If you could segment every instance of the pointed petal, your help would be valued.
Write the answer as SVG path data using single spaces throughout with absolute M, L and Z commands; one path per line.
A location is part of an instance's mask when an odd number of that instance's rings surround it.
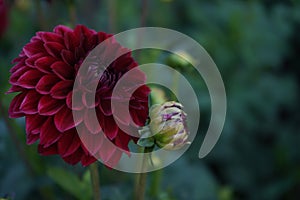
M 97 118 L 96 111 L 93 109 L 87 109 L 85 113 L 84 122 L 84 123 L 90 133 L 95 134 L 99 133 L 102 129 L 99 122 Z
M 71 110 L 66 106 L 65 106 L 55 115 L 54 120 L 56 128 L 61 132 L 63 132 L 75 127 L 76 125 L 73 119 L 73 115 Z M 78 123 L 80 122 L 75 122 Z
M 111 168 L 117 165 L 120 160 L 122 155 L 122 151 L 118 149 L 116 149 L 110 157 L 109 160 L 108 160 L 105 162 L 104 163 L 105 165 Z
M 38 153 L 45 156 L 50 155 L 58 154 L 57 145 L 55 142 L 54 144 L 48 147 L 43 147 L 43 145 L 39 144 L 38 147 Z
M 40 58 L 36 60 L 35 60 L 34 64 L 37 69 L 42 72 L 47 73 L 51 73 L 52 71 L 50 66 L 57 60 L 56 58 L 49 56 L 45 56 Z
M 37 41 L 28 43 L 28 45 L 27 43 L 23 49 L 24 52 L 27 57 L 30 57 L 35 55 L 36 54 L 40 53 L 45 52 L 45 50 L 43 46 L 43 42 L 40 40 Z
M 36 54 L 26 59 L 25 62 L 26 65 L 32 68 L 36 68 L 35 63 L 36 60 L 46 55 L 43 53 L 39 53 L 37 54 Z
M 75 72 L 74 73 L 74 68 L 73 68 L 69 65 L 67 63 L 60 61 L 58 61 L 54 63 L 51 66 L 51 68 L 55 74 L 63 80 L 72 79 Z
M 19 85 L 21 86 L 19 82 L 18 81 L 19 78 L 23 75 L 25 75 L 23 74 L 31 69 L 31 68 L 25 65 L 24 66 L 20 66 L 15 72 L 13 72 L 9 80 L 9 83 L 15 85 Z
M 74 51 L 75 47 L 78 47 L 80 43 L 79 40 L 80 42 L 80 38 L 75 36 L 73 32 L 66 32 L 64 36 L 64 38 L 65 46 L 66 46 L 68 50 L 73 51 Z
M 106 136 L 111 140 L 113 140 L 116 136 L 118 132 L 119 129 L 112 116 L 107 116 L 104 121 L 105 125 L 104 130 Z
M 63 159 L 64 161 L 72 165 L 78 164 L 77 163 L 81 160 L 82 156 L 84 156 L 83 150 L 80 148 L 78 148 L 77 151 L 70 155 L 71 156 L 63 157 Z
M 99 105 L 99 98 L 96 94 L 96 97 L 95 94 L 87 92 L 85 92 L 82 97 L 82 101 L 85 107 L 89 108 L 93 108 Z
M 27 93 L 26 92 L 22 92 L 24 93 L 21 93 L 14 97 L 10 104 L 9 111 L 8 110 L 9 114 L 9 117 L 12 118 L 16 118 L 21 117 L 25 115 L 20 109 L 20 106 L 23 100 Z
M 119 130 L 118 134 L 115 140 L 115 144 L 125 152 L 125 150 L 127 154 L 130 154 L 128 144 L 131 139 L 131 136 L 130 136 L 122 131 L 123 130 Z
M 30 70 L 26 72 L 18 79 L 18 85 L 23 87 L 29 89 L 35 88 L 36 85 L 41 78 L 44 74 L 41 72 L 37 70 Z
M 68 107 L 69 108 L 73 110 L 81 110 L 85 107 L 84 106 L 82 102 L 82 93 L 81 91 L 73 90 L 72 91 L 68 93 L 66 101 L 66 103 Z
M 95 155 L 99 150 L 101 148 L 104 137 L 102 132 L 98 134 L 91 134 L 84 125 L 80 125 L 78 128 L 78 133 L 82 142 L 83 149 L 85 150 L 86 154 Z
M 30 145 L 36 142 L 39 138 L 39 134 L 26 133 L 26 144 Z
M 116 148 L 114 144 L 110 141 L 108 139 L 104 139 L 103 143 L 102 144 L 101 148 L 99 152 L 99 155 L 104 164 L 108 163 L 109 161 L 109 160 L 116 150 Z
M 71 80 L 64 80 L 66 81 L 61 81 L 54 85 L 51 90 L 50 93 L 53 98 L 58 99 L 66 99 L 69 92 L 72 91 L 73 87 L 73 81 Z
M 111 104 L 111 100 L 107 99 L 102 99 L 100 100 L 100 104 L 99 106 L 104 115 L 109 116 L 112 114 Z
M 44 123 L 47 119 L 47 117 L 41 116 L 38 114 L 34 114 L 36 115 L 27 115 L 26 118 L 26 132 L 29 133 L 36 134 L 40 133 L 41 128 Z
M 97 159 L 90 155 L 85 155 L 81 158 L 81 162 L 84 167 L 85 167 L 97 161 Z
M 63 38 L 60 34 L 56 33 L 48 32 L 39 32 L 36 34 L 38 34 L 44 43 L 52 41 L 51 42 L 63 43 Z
M 61 58 L 60 53 L 64 48 L 65 50 L 65 48 L 62 44 L 55 42 L 48 42 L 44 44 L 44 46 L 47 52 L 52 56 L 57 58 Z
M 36 90 L 41 94 L 50 94 L 50 92 L 53 86 L 61 80 L 57 77 L 57 76 L 53 74 L 48 74 L 50 75 L 46 75 L 41 78 L 38 82 L 36 86 Z
M 75 152 L 80 146 L 81 142 L 78 135 L 77 134 L 76 129 L 72 129 L 64 133 L 63 134 L 63 135 L 58 142 L 58 150 L 59 154 L 63 157 L 69 156 Z
M 70 66 L 74 66 L 74 65 L 76 62 L 74 55 L 71 51 L 67 50 L 65 50 L 65 49 L 61 51 L 61 56 L 64 62 L 70 65 Z
M 51 116 L 57 113 L 64 105 L 64 101 L 62 100 L 58 100 L 53 98 L 49 95 L 46 95 L 41 98 L 38 105 L 38 111 L 40 115 Z
M 13 85 L 12 85 L 10 89 L 4 94 L 7 94 L 17 92 L 25 91 L 25 89 L 19 86 Z
M 38 111 L 38 103 L 41 97 L 42 96 L 35 91 L 34 90 L 30 90 L 26 95 L 23 100 L 20 106 L 20 110 L 21 110 L 26 114 L 36 114 Z
M 62 136 L 63 134 L 58 131 L 55 126 L 53 121 L 53 117 L 49 117 L 43 125 L 40 132 L 40 144 L 43 145 L 44 148 L 48 147 L 53 144 L 57 142 Z

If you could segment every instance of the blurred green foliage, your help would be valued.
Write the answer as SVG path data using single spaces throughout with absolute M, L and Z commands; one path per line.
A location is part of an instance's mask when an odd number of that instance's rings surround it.
M 291 200 L 300 198 L 300 134 L 299 130 L 300 118 L 299 94 L 300 78 L 299 58 L 300 50 L 300 2 L 296 0 L 230 0 L 226 1 L 216 0 L 207 1 L 201 0 L 148 0 L 147 5 L 142 6 L 142 1 L 100 0 L 90 0 L 84 1 L 76 0 L 76 21 L 96 30 L 115 33 L 142 25 L 164 27 L 174 29 L 190 36 L 200 43 L 209 53 L 219 68 L 225 84 L 228 100 L 228 112 L 223 133 L 215 148 L 206 158 L 199 160 L 197 155 L 210 118 L 210 100 L 205 84 L 201 83 L 194 77 L 193 85 L 198 92 L 201 111 L 201 118 L 199 134 L 186 155 L 162 171 L 162 183 L 153 186 L 157 172 L 149 173 L 147 199 L 172 200 L 199 200 L 237 200 L 241 199 L 262 200 Z M 0 118 L 0 198 L 27 199 L 90 199 L 91 192 L 87 185 L 89 181 L 88 174 L 81 166 L 70 167 L 65 164 L 57 156 L 41 157 L 36 153 L 36 145 L 26 147 L 25 140 L 24 120 L 9 120 L 6 112 Z M 12 67 L 11 60 L 17 56 L 22 48 L 38 30 L 50 31 L 57 24 L 71 25 L 70 1 L 16 0 L 6 2 L 9 8 L 9 25 L 5 35 L 0 40 L 0 99 L 7 109 L 13 95 L 3 95 L 8 88 L 9 69 Z M 134 175 L 115 171 L 100 167 L 100 175 L 103 199 L 132 199 Z M 138 58 L 140 63 L 169 61 L 158 53 L 145 51 L 140 53 Z

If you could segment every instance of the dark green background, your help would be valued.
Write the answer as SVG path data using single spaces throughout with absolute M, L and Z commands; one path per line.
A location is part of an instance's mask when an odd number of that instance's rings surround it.
M 204 159 L 198 159 L 197 155 L 210 118 L 210 102 L 207 90 L 203 83 L 193 83 L 194 87 L 198 92 L 201 109 L 200 129 L 197 138 L 185 155 L 161 172 L 149 174 L 148 179 L 147 199 L 173 200 L 245 200 L 295 200 L 300 198 L 300 114 L 299 98 L 300 72 L 299 60 L 300 50 L 300 2 L 296 0 L 213 0 L 209 1 L 195 0 L 170 0 L 126 1 L 122 0 L 104 1 L 89 0 L 85 1 L 75 1 L 76 21 L 98 31 L 116 33 L 141 26 L 153 26 L 169 28 L 179 31 L 195 39 L 207 50 L 217 65 L 222 75 L 227 92 L 228 108 L 225 126 L 221 137 L 213 151 Z M 0 197 L 8 196 L 17 199 L 92 199 L 88 172 L 80 166 L 67 166 L 58 156 L 44 157 L 39 156 L 36 150 L 37 145 L 27 146 L 25 142 L 24 119 L 11 120 L 7 118 L 7 113 L 0 117 Z M 73 4 L 72 0 L 59 1 L 17 0 L 6 2 L 9 8 L 9 24 L 6 33 L 0 40 L 0 99 L 7 108 L 13 96 L 3 94 L 8 88 L 9 69 L 12 67 L 11 60 L 17 56 L 22 48 L 38 30 L 51 31 L 53 27 L 59 24 L 71 25 L 69 14 Z M 115 171 L 101 166 L 100 171 L 101 192 L 104 199 L 132 199 L 134 175 Z M 144 51 L 139 54 L 138 60 L 142 63 L 153 61 L 166 63 L 164 52 Z M 160 173 L 162 179 L 160 184 L 155 183 L 155 177 L 159 177 Z M 11 129 L 7 127 L 9 122 Z

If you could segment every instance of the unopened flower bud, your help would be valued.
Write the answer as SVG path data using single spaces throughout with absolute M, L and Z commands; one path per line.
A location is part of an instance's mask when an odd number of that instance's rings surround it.
M 183 106 L 179 103 L 172 101 L 170 102 L 166 102 L 162 104 L 158 105 L 154 105 L 150 110 L 149 114 L 151 120 L 149 125 L 151 133 L 154 135 L 155 142 L 159 147 L 170 150 L 176 150 L 182 148 L 184 145 L 189 144 L 188 139 L 188 132 L 186 124 L 186 113 L 182 110 Z

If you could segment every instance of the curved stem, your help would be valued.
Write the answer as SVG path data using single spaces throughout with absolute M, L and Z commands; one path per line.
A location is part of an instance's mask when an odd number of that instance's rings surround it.
M 144 200 L 146 188 L 147 172 L 144 173 L 140 173 L 138 179 L 136 186 L 134 198 L 136 200 Z M 148 147 L 144 148 L 144 154 L 142 162 L 142 170 L 140 171 L 144 172 L 146 169 L 147 165 L 147 161 L 149 161 L 148 153 L 152 152 L 154 147 Z
M 99 175 L 97 163 L 96 162 L 94 163 L 89 166 L 91 178 L 92 186 L 93 190 L 93 194 L 94 200 L 98 200 L 102 199 L 100 197 L 100 186 Z

